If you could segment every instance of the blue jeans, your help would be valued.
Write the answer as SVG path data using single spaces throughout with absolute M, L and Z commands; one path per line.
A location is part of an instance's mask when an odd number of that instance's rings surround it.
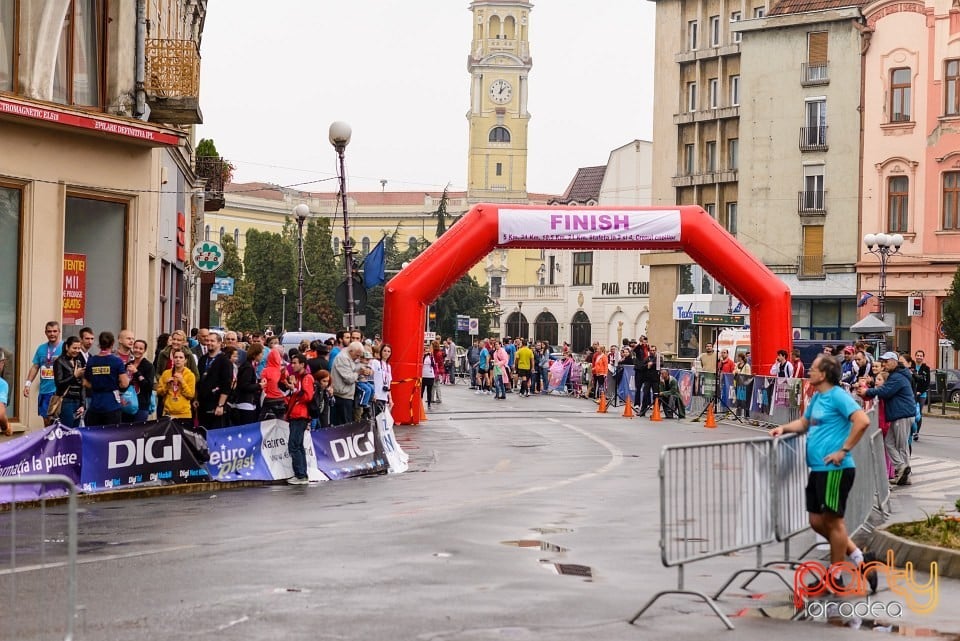
M 494 383 L 495 396 L 505 398 L 505 385 L 503 381 L 503 377 L 495 374 L 493 383 Z
M 75 417 L 75 413 L 82 405 L 81 399 L 63 398 L 61 406 L 61 410 L 59 419 L 61 424 L 68 427 L 76 427 L 79 421 Z
M 333 416 L 332 425 L 340 425 L 350 423 L 354 421 L 354 399 L 341 397 L 336 397 L 333 409 Z
M 289 419 L 289 429 L 288 450 L 291 458 L 294 476 L 301 479 L 307 478 L 306 458 L 304 444 L 304 440 L 308 419 Z

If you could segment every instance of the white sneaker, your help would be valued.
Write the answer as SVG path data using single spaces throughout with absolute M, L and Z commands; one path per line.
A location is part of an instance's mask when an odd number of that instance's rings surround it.
M 292 485 L 309 485 L 309 480 L 306 478 L 299 478 L 294 476 L 287 479 L 287 484 Z

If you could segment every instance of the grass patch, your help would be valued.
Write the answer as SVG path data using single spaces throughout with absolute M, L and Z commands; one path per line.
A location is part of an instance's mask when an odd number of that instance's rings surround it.
M 956 550 L 960 550 L 960 517 L 945 514 L 943 509 L 934 514 L 928 515 L 924 520 L 912 522 L 895 524 L 887 528 L 890 533 L 920 543 Z

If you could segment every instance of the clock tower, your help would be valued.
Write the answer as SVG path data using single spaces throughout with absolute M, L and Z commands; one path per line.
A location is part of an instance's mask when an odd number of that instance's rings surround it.
M 528 25 L 532 3 L 521 0 L 475 0 L 469 5 L 473 16 L 473 34 L 471 51 L 468 57 L 468 69 L 471 75 L 470 108 L 468 113 L 469 129 L 468 202 L 489 202 L 527 203 L 527 134 L 530 115 L 527 110 L 528 75 L 533 63 L 529 53 Z

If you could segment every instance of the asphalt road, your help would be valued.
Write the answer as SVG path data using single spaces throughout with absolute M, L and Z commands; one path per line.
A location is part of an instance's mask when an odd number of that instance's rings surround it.
M 411 456 L 411 470 L 405 474 L 332 482 L 310 487 L 270 486 L 82 505 L 80 523 L 78 640 L 228 639 L 235 640 L 411 639 L 431 641 L 497 639 L 683 639 L 725 631 L 705 606 L 681 596 L 663 599 L 633 627 L 626 622 L 652 594 L 676 586 L 676 569 L 662 567 L 659 554 L 658 455 L 664 444 L 753 436 L 741 427 L 724 425 L 709 431 L 699 423 L 621 418 L 618 412 L 599 416 L 590 401 L 551 397 L 494 399 L 475 395 L 462 387 L 444 387 L 444 401 L 421 427 L 397 427 L 398 438 Z M 0 640 L 56 638 L 63 612 L 63 569 L 30 570 L 41 538 L 56 555 L 63 507 L 49 508 L 47 532 L 40 533 L 37 511 L 19 513 L 16 538 L 22 572 L 12 573 L 0 547 Z M 754 587 L 772 600 L 765 619 L 741 590 L 723 601 L 725 612 L 740 615 L 729 638 L 767 641 L 771 637 L 861 638 L 861 631 L 778 619 L 788 594 L 772 581 L 760 578 Z M 732 571 L 753 563 L 752 551 L 691 563 L 686 572 L 686 586 L 711 591 Z M 941 461 L 960 424 L 929 422 L 917 451 Z M 911 625 L 960 632 L 960 616 L 947 614 Z M 0 546 L 9 546 L 10 515 L 0 515 Z M 960 587 L 949 585 L 942 598 L 960 598 Z M 906 504 L 913 487 L 904 489 L 894 504 Z M 954 489 L 942 488 L 945 502 Z

